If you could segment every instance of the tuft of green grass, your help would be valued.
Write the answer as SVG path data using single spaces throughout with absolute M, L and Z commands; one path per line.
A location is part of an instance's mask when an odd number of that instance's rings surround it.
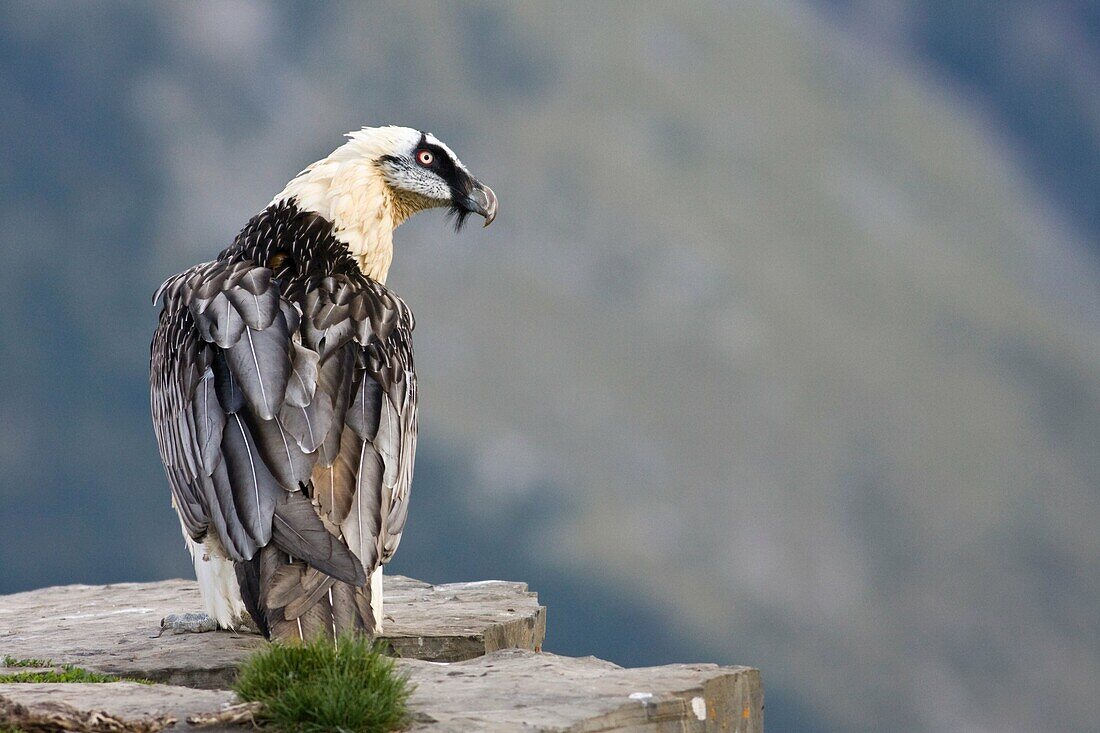
M 18 659 L 8 655 L 4 655 L 2 667 L 36 667 L 38 668 L 54 666 L 52 660 L 34 659 Z
M 64 683 L 76 682 L 81 683 L 106 683 L 120 681 L 116 676 L 102 674 L 75 667 L 63 667 L 58 670 L 47 670 L 0 675 L 0 683 L 53 683 L 57 682 Z
M 92 672 L 70 664 L 56 665 L 50 660 L 34 659 L 18 659 L 5 655 L 2 666 L 12 668 L 23 668 L 36 670 L 7 674 L 0 674 L 0 683 L 68 683 L 72 682 L 85 683 L 108 683 L 123 680 L 145 684 L 154 684 L 148 680 L 133 678 L 121 678 L 117 676 Z M 7 733 L 1 727 L 0 733 Z
M 299 645 L 274 644 L 250 657 L 242 664 L 234 690 L 243 700 L 261 703 L 262 708 L 256 719 L 263 725 L 284 733 L 318 733 L 336 731 L 344 733 L 386 733 L 403 727 L 409 722 L 408 701 L 414 687 L 403 674 L 398 672 L 394 661 L 384 655 L 382 646 L 360 637 L 343 637 L 335 645 L 331 640 L 319 639 Z

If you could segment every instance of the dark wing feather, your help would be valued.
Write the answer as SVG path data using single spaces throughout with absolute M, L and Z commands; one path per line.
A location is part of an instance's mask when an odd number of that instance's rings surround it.
M 225 462 L 219 461 L 206 485 L 208 489 L 208 504 L 211 508 L 211 518 L 229 558 L 235 560 L 243 560 L 253 557 L 258 547 L 256 541 L 249 532 L 237 510 Z
M 292 356 L 291 373 L 285 398 L 287 404 L 296 407 L 303 407 L 310 404 L 315 393 L 318 376 L 319 356 L 316 352 L 304 347 L 299 343 L 292 343 Z
M 263 460 L 250 430 L 240 412 L 230 416 L 221 443 L 223 457 L 227 467 L 229 482 L 232 490 L 233 504 L 242 523 L 258 546 L 266 545 L 270 541 L 275 504 L 283 491 Z
M 367 582 L 363 567 L 349 552 L 347 547 L 326 528 L 311 502 L 300 492 L 284 492 L 275 508 L 273 542 L 292 557 L 307 558 L 311 566 L 340 580 L 358 586 Z
M 237 381 L 254 414 L 262 420 L 272 420 L 283 402 L 290 373 L 289 349 L 290 336 L 283 316 L 280 312 L 269 328 L 261 331 L 246 326 L 237 342 L 224 352 L 230 370 Z
M 328 397 L 331 404 L 333 413 L 329 427 L 318 454 L 318 463 L 322 466 L 331 466 L 341 448 L 341 438 L 352 389 L 355 360 L 355 348 L 345 348 L 328 358 L 320 365 L 316 393 Z
M 330 465 L 326 466 L 320 460 L 315 467 L 312 478 L 313 494 L 327 518 L 335 525 L 342 523 L 350 510 L 361 467 L 361 461 L 363 440 L 357 438 L 353 431 L 340 424 L 341 429 L 337 436 L 340 440 L 340 447 Z
M 301 488 L 307 483 L 312 472 L 314 459 L 303 450 L 295 437 L 284 427 L 279 418 L 271 420 L 256 420 L 252 422 L 253 432 L 257 437 L 257 443 L 264 461 L 281 486 L 286 487 Z
M 206 475 L 211 475 L 220 460 L 220 446 L 227 416 L 219 403 L 214 384 L 213 369 L 208 369 L 200 381 L 192 402 L 191 414 L 195 432 L 194 439 L 198 448 L 198 457 Z
M 211 369 L 214 380 L 217 399 L 223 411 L 229 414 L 235 414 L 244 408 L 245 401 L 244 395 L 235 376 L 231 371 L 224 354 L 221 350 L 215 350 Z

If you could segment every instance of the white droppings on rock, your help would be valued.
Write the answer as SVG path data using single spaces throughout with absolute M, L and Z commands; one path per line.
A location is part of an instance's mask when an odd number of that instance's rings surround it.
M 629 699 L 641 701 L 647 700 L 653 697 L 652 693 L 644 692 L 634 692 L 629 695 Z
M 692 710 L 697 718 L 701 721 L 705 720 L 707 716 L 707 708 L 705 698 L 698 696 L 692 698 L 691 703 Z

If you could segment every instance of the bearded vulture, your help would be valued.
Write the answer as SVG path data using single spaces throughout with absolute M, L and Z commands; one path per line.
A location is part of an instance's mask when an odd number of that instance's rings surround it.
M 294 178 L 213 261 L 199 264 L 164 281 L 153 298 L 164 303 L 151 347 L 151 409 L 158 446 L 205 605 L 204 627 L 238 628 L 250 619 L 270 639 L 305 639 L 349 633 L 378 634 L 382 624 L 382 566 L 394 555 L 406 523 L 417 433 L 417 390 L 411 342 L 414 318 L 406 303 L 384 285 L 393 254 L 392 231 L 417 211 L 446 206 L 459 229 L 470 213 L 480 214 L 486 226 L 497 216 L 495 193 L 472 176 L 451 149 L 427 132 L 391 126 L 349 132 L 347 142 Z

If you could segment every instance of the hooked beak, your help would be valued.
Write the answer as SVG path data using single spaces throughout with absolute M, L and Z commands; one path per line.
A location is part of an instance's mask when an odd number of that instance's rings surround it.
M 498 206 L 496 195 L 491 188 L 478 182 L 466 197 L 465 204 L 466 208 L 469 212 L 478 214 L 484 217 L 484 227 L 489 226 L 496 217 Z

